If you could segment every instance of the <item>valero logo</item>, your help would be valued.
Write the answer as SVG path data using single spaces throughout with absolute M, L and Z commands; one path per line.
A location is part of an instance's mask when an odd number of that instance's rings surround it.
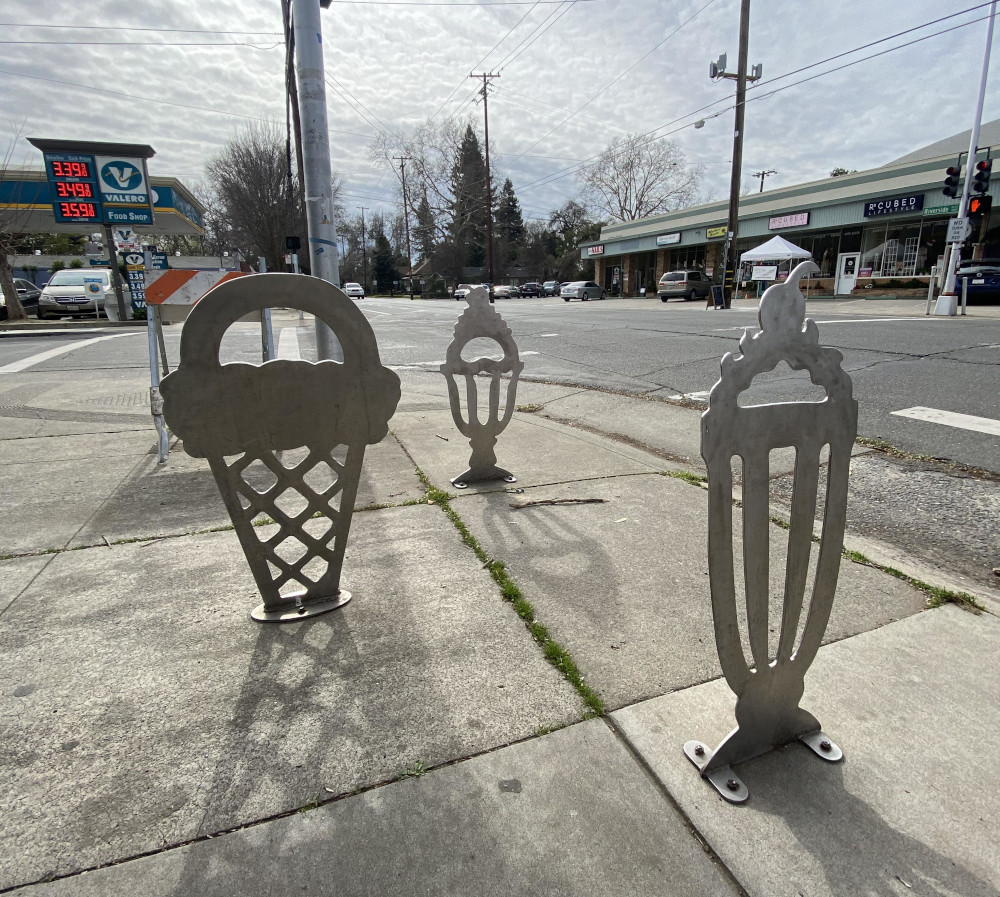
M 112 161 L 103 165 L 100 172 L 102 181 L 114 191 L 130 191 L 136 189 L 142 183 L 142 172 L 131 163 L 123 161 Z

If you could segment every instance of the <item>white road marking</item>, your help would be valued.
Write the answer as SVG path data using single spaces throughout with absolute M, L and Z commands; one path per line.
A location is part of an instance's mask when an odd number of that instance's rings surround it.
M 125 336 L 138 335 L 133 333 L 117 333 L 75 342 L 47 350 L 6 365 L 0 368 L 0 374 L 20 372 L 43 362 L 78 349 L 104 341 Z
M 280 330 L 277 351 L 277 359 L 300 360 L 300 354 L 297 330 L 295 327 L 285 327 Z
M 433 361 L 415 362 L 393 366 L 390 367 L 403 368 L 429 366 L 439 366 L 447 363 L 443 359 Z M 503 355 L 489 355 L 487 356 L 480 356 L 496 361 L 502 360 Z M 536 351 L 525 351 L 520 353 L 520 357 L 541 354 Z
M 930 408 L 917 406 L 912 408 L 892 412 L 893 415 L 924 421 L 951 427 L 974 431 L 996 436 L 1000 436 L 1000 420 L 991 419 Z
M 928 321 L 933 319 L 929 316 L 922 316 L 920 317 L 900 317 L 849 319 L 826 320 L 814 321 L 818 325 L 845 324 L 878 322 L 910 321 Z M 723 328 L 717 328 L 711 332 L 731 331 L 747 329 L 746 325 L 733 327 Z
M 681 398 L 705 404 L 708 402 L 711 390 L 705 390 L 686 394 L 682 394 Z
M 545 333 L 538 335 L 541 337 L 556 337 L 560 335 L 557 333 Z

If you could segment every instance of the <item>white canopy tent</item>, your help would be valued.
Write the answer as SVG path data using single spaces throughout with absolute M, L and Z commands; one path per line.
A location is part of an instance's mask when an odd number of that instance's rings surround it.
M 740 255 L 740 262 L 777 261 L 811 258 L 811 252 L 795 245 L 778 234 L 765 243 Z

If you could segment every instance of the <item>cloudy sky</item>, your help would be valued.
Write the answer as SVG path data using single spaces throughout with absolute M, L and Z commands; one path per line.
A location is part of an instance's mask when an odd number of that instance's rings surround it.
M 370 162 L 368 150 L 376 132 L 405 130 L 431 117 L 483 117 L 469 72 L 498 71 L 489 99 L 491 149 L 497 174 L 510 176 L 527 216 L 541 218 L 579 192 L 576 171 L 618 135 L 652 132 L 677 141 L 691 161 L 705 164 L 704 199 L 724 198 L 728 190 L 733 121 L 731 81 L 709 81 L 708 63 L 725 52 L 734 70 L 738 51 L 739 0 L 335 0 L 323 14 L 332 167 L 344 177 L 346 207 L 388 208 L 398 194 L 396 173 Z M 40 165 L 40 155 L 22 139 L 31 136 L 149 143 L 157 150 L 149 171 L 193 184 L 202 178 L 205 164 L 243 123 L 263 117 L 284 127 L 283 49 L 279 0 L 87 0 L 3 0 L 0 6 L 0 107 L 5 143 L 20 130 L 12 161 Z M 763 79 L 748 94 L 743 173 L 746 187 L 754 171 L 775 169 L 765 188 L 825 177 L 832 167 L 872 168 L 971 125 L 984 50 L 989 3 L 958 0 L 752 0 L 749 62 L 763 64 Z M 996 73 L 988 86 L 983 121 L 1000 117 Z M 994 36 L 994 70 L 1000 67 Z

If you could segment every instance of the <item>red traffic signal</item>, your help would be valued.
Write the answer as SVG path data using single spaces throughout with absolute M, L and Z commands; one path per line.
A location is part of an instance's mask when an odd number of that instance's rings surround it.
M 946 169 L 946 176 L 943 186 L 943 192 L 945 196 L 953 197 L 957 197 L 959 188 L 958 186 L 961 173 L 961 166 L 952 166 Z
M 977 193 L 984 194 L 988 191 L 992 164 L 991 158 L 976 163 L 975 172 L 973 179 L 972 190 Z

